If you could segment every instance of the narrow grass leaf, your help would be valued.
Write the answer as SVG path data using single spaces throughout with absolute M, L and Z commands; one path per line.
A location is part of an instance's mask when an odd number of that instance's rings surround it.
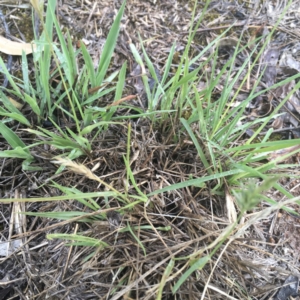
M 144 201 L 142 202 L 146 202 L 147 200 L 147 198 L 145 194 L 139 189 L 134 177 L 134 176 L 130 167 L 130 163 L 124 156 L 125 167 L 126 165 L 126 171 L 129 178 L 136 191 L 141 197 L 139 199 Z
M 144 199 L 140 197 L 133 197 L 131 194 L 130 197 L 128 195 L 124 196 L 125 199 L 125 197 L 130 198 L 135 198 L 136 200 L 136 198 L 139 200 L 132 202 L 132 201 L 128 204 L 126 204 L 126 205 L 122 207 L 122 211 L 124 211 L 124 212 L 129 209 L 130 210 L 134 208 L 135 208 L 136 205 L 143 203 L 145 203 Z M 124 203 L 125 203 L 124 199 L 120 199 L 121 202 Z M 130 200 L 126 200 L 126 203 L 130 202 L 128 201 Z
M 1 134 L 10 145 L 13 149 L 18 148 L 16 147 L 25 148 L 26 146 L 23 142 L 11 129 L 7 127 L 4 123 L 0 122 L 0 132 Z M 29 153 L 28 151 L 27 153 Z
M 41 114 L 40 108 L 36 100 L 26 93 L 24 93 L 24 101 L 28 103 L 33 112 L 38 116 L 42 115 Z
M 52 57 L 51 49 L 52 45 L 51 45 L 53 38 L 53 17 L 51 12 L 54 11 L 58 0 L 53 0 L 48 3 L 47 7 L 44 30 L 41 36 L 40 40 L 44 45 L 44 52 L 38 53 L 39 57 L 38 62 L 38 74 L 37 78 L 39 82 L 41 88 L 43 92 L 42 103 L 42 107 L 46 106 L 49 112 L 51 108 L 51 103 L 52 99 L 51 98 L 50 87 L 49 83 L 51 74 L 50 76 L 51 55 Z
M 88 150 L 86 151 L 91 151 L 91 145 L 89 141 L 89 140 L 82 136 L 76 134 L 69 128 L 67 128 L 68 133 L 70 134 L 73 139 L 74 139 L 81 149 Z
M 228 179 L 228 183 L 231 184 L 236 184 L 245 178 L 247 178 L 251 177 L 256 178 L 267 179 L 269 175 L 266 175 L 260 172 L 259 168 L 263 168 L 263 166 L 254 169 L 246 165 L 240 164 L 234 164 L 234 168 L 239 168 L 248 173 L 240 173 L 244 175 L 242 176 L 233 176 Z M 279 184 L 275 182 L 274 184 L 274 188 L 276 189 L 288 198 L 290 199 L 294 197 L 291 193 Z M 286 174 L 286 178 L 287 177 L 291 176 L 288 174 Z M 283 175 L 281 172 L 281 176 Z M 276 173 L 275 176 L 277 175 Z
M 76 211 L 72 211 L 62 212 L 56 211 L 58 212 L 25 212 L 21 214 L 39 217 L 56 219 L 61 220 L 69 220 L 76 217 L 86 215 L 87 213 Z M 77 221 L 79 222 L 92 222 L 93 220 L 89 217 L 87 218 L 79 218 L 81 219 Z
M 300 141 L 300 139 L 292 139 L 294 140 L 275 141 L 271 141 L 261 144 L 263 143 L 247 144 L 223 150 L 227 153 L 232 153 L 230 152 L 236 153 L 237 151 L 241 151 L 250 149 L 254 149 L 250 152 L 256 153 L 260 153 L 271 152 L 277 150 L 283 149 L 289 147 L 299 145 Z M 240 155 L 245 155 L 245 153 L 240 153 Z
M 135 226 L 131 227 L 133 231 L 134 230 L 136 231 L 141 230 L 149 230 L 153 231 L 153 226 L 149 225 L 143 225 L 141 226 Z M 171 226 L 166 226 L 164 227 L 155 227 L 155 230 L 164 231 L 169 231 L 171 230 Z M 127 227 L 123 228 L 122 228 L 118 231 L 121 232 L 128 232 L 129 230 L 129 228 Z
M 180 287 L 188 278 L 193 272 L 197 270 L 201 270 L 211 258 L 210 255 L 205 255 L 207 256 L 202 257 L 195 262 L 180 278 L 177 282 L 172 289 L 172 293 L 175 294 Z
M 161 300 L 162 298 L 163 289 L 167 280 L 169 277 L 173 269 L 175 264 L 175 260 L 172 258 L 169 263 L 165 270 L 160 283 L 159 286 L 157 294 L 156 300 Z
M 219 173 L 208 176 L 203 177 L 189 180 L 171 185 L 158 190 L 152 192 L 146 195 L 148 197 L 161 193 L 171 191 L 190 186 L 198 186 L 207 181 L 220 179 L 229 176 L 243 172 L 242 170 L 236 169 L 232 169 L 232 170 Z
M 151 99 L 151 102 L 149 106 L 150 108 L 150 110 L 157 107 L 159 98 L 158 97 L 158 96 L 161 92 L 164 92 L 162 87 L 157 76 L 157 73 L 154 66 L 147 53 L 144 47 L 141 37 L 139 37 L 142 48 L 143 53 L 145 61 L 147 65 L 149 71 L 152 78 L 152 80 L 154 80 L 157 85 L 157 91 L 160 90 L 159 94 L 158 94 L 156 92 L 154 97 L 152 96 L 155 91 L 153 91 L 154 87 L 153 86 L 151 91 L 150 89 L 151 94 L 152 94 L 150 98 L 148 96 L 148 99 Z
M 175 89 L 179 88 L 180 87 L 184 84 L 190 81 L 195 81 L 196 76 L 199 72 L 199 68 L 198 68 L 193 71 L 187 74 L 180 79 L 173 87 Z
M 93 130 L 102 126 L 106 125 L 115 124 L 121 125 L 124 123 L 116 122 L 101 121 L 99 122 L 98 122 L 92 125 L 90 125 L 84 128 L 83 129 L 80 133 L 81 135 L 85 135 L 90 133 Z
M 42 167 L 32 166 L 31 167 L 31 163 L 35 160 L 33 158 L 30 158 L 23 160 L 22 165 L 22 170 L 25 171 L 29 171 L 31 172 L 36 171 L 34 172 L 38 171 L 42 171 L 43 170 Z
M 70 86 L 72 86 L 74 82 L 76 74 L 76 72 L 75 68 L 77 64 L 75 59 L 73 47 L 71 42 L 71 48 L 69 48 L 66 42 L 59 25 L 55 15 L 54 9 L 52 8 L 51 7 L 50 11 L 56 31 L 58 37 L 60 42 L 60 46 L 62 50 L 62 52 L 58 57 L 60 61 L 63 65 L 62 66 L 62 70 L 63 68 L 65 75 L 66 73 L 67 80 Z M 67 40 L 70 47 L 70 37 L 68 31 L 67 33 Z M 56 55 L 60 52 L 57 47 L 53 47 L 56 51 Z
M 22 54 L 22 74 L 24 87 L 25 93 L 29 94 L 30 92 L 30 87 L 29 74 L 27 58 L 25 53 L 23 51 Z
M 99 66 L 97 70 L 96 79 L 96 85 L 101 85 L 101 84 L 103 80 L 106 75 L 108 67 L 110 63 L 112 55 L 114 51 L 118 36 L 119 35 L 120 25 L 124 10 L 126 2 L 125 0 L 120 8 L 118 13 L 111 28 L 107 37 L 106 42 L 103 48 L 100 59 Z
M 174 57 L 175 49 L 176 45 L 175 42 L 172 46 L 171 50 L 170 48 L 170 52 L 169 54 L 165 65 L 165 69 L 161 80 L 161 85 L 165 85 L 164 84 L 167 79 L 169 75 L 172 63 L 172 61 Z
M 31 125 L 27 119 L 20 113 L 14 113 L 16 112 L 10 113 L 8 113 L 0 112 L 0 115 L 5 116 L 14 120 L 20 122 L 20 123 L 30 127 Z
M 9 82 L 13 89 L 20 97 L 21 99 L 22 94 L 20 90 L 13 79 L 10 73 L 7 69 L 6 65 L 3 61 L 2 57 L 0 55 L 0 67 L 1 67 L 0 69 L 2 73 L 6 76 Z
M 50 234 L 46 235 L 46 238 L 50 240 L 57 239 L 69 240 L 71 241 L 78 242 L 80 246 L 87 246 L 105 248 L 110 246 L 106 243 L 100 240 L 84 236 L 82 236 L 78 234 L 60 234 L 56 233 L 58 234 Z
M 122 98 L 124 86 L 125 86 L 126 74 L 127 66 L 127 62 L 126 62 L 123 64 L 118 76 L 118 81 L 116 86 L 116 90 L 115 94 L 114 101 L 116 101 Z
M 76 53 L 74 50 L 72 40 L 69 31 L 67 31 L 67 39 L 68 45 L 67 43 L 68 49 L 67 53 L 64 53 L 67 57 L 69 64 L 71 64 L 72 67 L 70 71 L 71 72 L 70 77 L 72 81 L 69 83 L 73 85 L 76 79 L 77 73 L 78 75 L 78 71 L 77 67 L 78 65 L 76 61 Z
M 140 75 L 142 79 L 146 95 L 148 100 L 150 99 L 151 100 L 151 93 L 148 81 L 148 78 L 146 74 L 145 66 L 143 62 L 143 60 L 139 53 L 134 44 L 130 44 L 130 48 L 133 55 L 137 63 L 140 65 L 141 69 L 141 73 Z M 153 108 L 152 105 L 152 101 L 149 102 L 148 104 L 150 108 L 150 112 Z
M 19 146 L 12 150 L 8 150 L 0 151 L 0 157 L 7 158 L 13 158 L 28 159 L 32 160 L 34 158 L 28 153 L 29 152 L 23 149 L 23 148 Z
M 12 99 L 7 97 L 2 91 L 0 88 L 0 101 L 6 109 L 10 112 L 13 112 L 22 115 L 18 108 L 23 106 L 21 105 L 23 104 L 19 105 L 21 104 Z M 0 107 L 0 111 L 4 113 L 6 112 L 3 107 Z
M 145 258 L 147 254 L 146 255 L 146 250 L 139 238 L 135 235 L 128 222 L 127 224 L 127 228 L 131 234 L 137 242 L 138 244 L 142 249 L 144 253 Z
M 81 49 L 87 72 L 88 75 L 87 75 L 89 79 L 91 84 L 91 88 L 95 88 L 97 85 L 96 75 L 93 62 L 92 59 L 83 42 L 81 42 L 80 45 L 80 49 Z
M 207 170 L 211 175 L 212 173 L 211 167 L 197 139 L 187 121 L 183 118 L 180 119 L 180 120 L 189 134 L 197 150 L 199 157 Z
M 82 195 L 84 198 L 84 193 L 83 193 L 74 187 L 66 187 L 59 184 L 55 182 L 54 181 L 52 186 L 58 189 L 63 192 L 63 193 L 71 196 L 74 195 Z M 86 198 L 88 199 L 82 198 L 76 200 L 78 200 L 78 201 L 91 209 L 95 211 L 101 208 L 98 203 L 91 198 Z
M 117 88 L 113 87 L 111 88 L 106 88 L 108 89 L 100 88 L 99 88 L 98 92 L 91 96 L 86 99 L 82 104 L 83 105 L 88 105 L 86 104 L 94 105 L 92 104 L 95 100 L 99 99 L 104 96 L 113 92 Z M 97 109 L 104 111 L 106 111 L 106 108 L 102 107 L 97 107 Z
M 14 201 L 19 202 L 37 202 L 56 201 L 60 201 L 69 200 L 76 199 L 74 200 L 85 198 L 112 197 L 117 197 L 117 194 L 113 192 L 108 191 L 106 192 L 98 192 L 86 193 L 75 195 L 66 195 L 49 197 L 37 198 L 24 198 L 16 199 L 18 198 L 12 199 L 0 199 L 0 203 L 9 204 Z

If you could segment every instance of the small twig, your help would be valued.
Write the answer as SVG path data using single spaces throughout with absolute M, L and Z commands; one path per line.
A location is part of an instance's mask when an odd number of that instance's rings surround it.
M 291 127 L 279 129 L 273 130 L 272 133 L 277 133 L 285 131 L 290 131 L 298 129 L 300 129 L 300 126 L 296 127 Z M 268 132 L 266 131 L 259 133 L 259 135 L 264 135 Z
M 208 28 L 205 28 L 197 29 L 196 32 L 202 32 L 214 30 L 225 29 L 229 27 L 236 27 L 243 26 L 245 25 L 247 20 L 245 21 L 239 22 L 232 24 L 231 24 L 220 26 Z M 261 26 L 257 25 L 247 25 L 248 28 L 258 28 Z M 265 26 L 268 28 L 272 28 L 272 26 Z M 189 33 L 189 31 L 184 32 L 187 33 Z

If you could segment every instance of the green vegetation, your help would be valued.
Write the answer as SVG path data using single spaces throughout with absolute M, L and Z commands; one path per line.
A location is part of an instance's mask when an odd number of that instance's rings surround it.
M 218 55 L 218 43 L 231 28 L 210 43 L 195 57 L 190 57 L 190 46 L 201 18 L 195 28 L 191 28 L 188 42 L 175 74 L 170 76 L 172 61 L 175 51 L 175 44 L 171 49 L 169 57 L 165 64 L 161 78 L 159 78 L 141 40 L 143 59 L 135 46 L 131 45 L 132 54 L 143 71 L 147 70 L 155 82 L 154 89 L 149 86 L 149 74 L 142 72 L 142 78 L 148 102 L 148 108 L 135 107 L 121 101 L 126 78 L 127 66 L 126 62 L 117 72 L 108 73 L 118 35 L 125 1 L 114 21 L 102 52 L 98 68 L 94 69 L 92 59 L 83 42 L 78 50 L 74 50 L 69 33 L 64 36 L 60 29 L 55 16 L 56 1 L 49 1 L 42 34 L 36 42 L 37 48 L 33 55 L 34 61 L 34 83 L 28 76 L 28 64 L 26 55 L 22 56 L 23 79 L 19 80 L 10 75 L 0 57 L 0 65 L 10 84 L 10 89 L 1 91 L 0 126 L 1 135 L 7 141 L 8 149 L 0 152 L 0 157 L 21 160 L 23 172 L 38 171 L 43 173 L 43 168 L 36 164 L 36 147 L 52 147 L 58 155 L 49 158 L 57 168 L 55 174 L 59 174 L 66 170 L 98 183 L 101 189 L 94 193 L 81 191 L 74 186 L 67 186 L 51 180 L 51 186 L 61 192 L 62 196 L 16 199 L 12 201 L 28 202 L 77 200 L 85 207 L 85 211 L 26 212 L 27 215 L 63 220 L 65 224 L 72 222 L 94 223 L 107 221 L 110 211 L 115 211 L 122 216 L 129 212 L 138 210 L 144 217 L 145 224 L 133 225 L 128 220 L 118 233 L 127 232 L 136 242 L 145 258 L 149 254 L 146 246 L 140 236 L 144 232 L 158 233 L 172 230 L 169 222 L 156 227 L 148 219 L 147 213 L 152 212 L 155 206 L 150 198 L 179 193 L 186 188 L 195 188 L 221 197 L 232 205 L 228 213 L 232 218 L 213 241 L 183 256 L 178 249 L 162 260 L 165 269 L 156 288 L 156 299 L 161 299 L 167 282 L 172 281 L 172 292 L 176 293 L 187 279 L 204 268 L 224 245 L 228 246 L 244 225 L 240 221 L 248 211 L 261 211 L 262 216 L 285 205 L 279 205 L 264 193 L 269 190 L 278 191 L 294 202 L 293 195 L 278 182 L 279 178 L 289 177 L 289 169 L 297 166 L 293 164 L 279 164 L 280 160 L 286 159 L 296 153 L 298 149 L 270 161 L 269 156 L 272 152 L 299 145 L 300 140 L 272 141 L 272 129 L 261 135 L 267 124 L 279 114 L 279 110 L 289 96 L 273 111 L 267 116 L 250 121 L 245 116 L 246 107 L 253 99 L 274 87 L 255 92 L 255 87 L 244 102 L 237 102 L 238 95 L 272 35 L 264 41 L 260 36 L 245 46 L 240 39 L 232 56 L 217 73 Z M 147 193 L 132 167 L 134 135 L 131 121 L 138 119 L 146 121 L 150 129 L 154 128 L 166 137 L 166 146 L 173 144 L 183 147 L 187 144 L 198 154 L 193 160 L 202 165 L 202 173 L 186 174 L 188 178 L 170 181 Z M 99 136 L 110 130 L 113 125 L 127 132 L 126 151 L 123 155 L 124 190 L 120 191 L 88 167 L 86 162 L 92 159 Z M 114 246 L 102 240 L 79 233 L 70 234 L 57 233 L 48 235 L 48 239 L 60 239 L 69 241 L 68 245 L 94 247 L 94 251 L 84 258 L 86 262 L 102 250 Z M 233 70 L 235 59 L 246 49 L 252 49 L 239 71 Z M 30 108 L 32 113 L 30 118 L 9 99 L 12 94 L 16 100 Z M 114 95 L 112 105 L 106 105 L 100 100 L 107 95 Z M 117 299 L 121 287 L 111 290 L 113 299 Z M 263 211 L 260 207 L 262 200 L 270 206 Z M 277 87 L 300 76 L 296 75 L 277 85 Z M 195 69 L 191 68 L 201 57 L 205 57 Z M 125 278 L 121 285 L 135 285 Z M 104 199 L 106 207 L 100 206 L 97 199 Z M 251 137 L 244 134 L 250 129 L 255 129 Z M 220 83 L 225 74 L 227 79 L 219 90 Z M 54 32 L 60 44 L 53 43 Z M 203 81 L 207 82 L 205 88 L 198 88 Z M 119 204 L 112 207 L 110 198 Z M 220 91 L 218 97 L 213 96 L 216 89 Z M 19 124 L 18 131 L 10 124 Z M 2 204 L 13 199 L 1 199 Z M 42 126 L 49 121 L 52 127 Z M 296 84 L 294 90 L 298 89 L 300 84 Z M 122 115 L 121 111 L 131 112 Z M 211 72 L 202 72 L 208 68 Z M 53 61 L 56 67 L 52 68 Z

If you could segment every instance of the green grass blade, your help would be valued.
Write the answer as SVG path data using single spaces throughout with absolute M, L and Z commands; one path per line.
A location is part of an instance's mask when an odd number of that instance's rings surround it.
M 136 61 L 140 66 L 141 68 L 141 76 L 143 83 L 146 95 L 147 95 L 147 99 L 151 101 L 148 101 L 148 107 L 150 107 L 150 111 L 152 111 L 152 106 L 151 108 L 152 103 L 151 98 L 151 93 L 148 81 L 148 78 L 146 74 L 145 67 L 144 63 L 134 44 L 130 44 L 130 48 L 134 57 Z
M 0 157 L 7 158 L 16 158 L 28 160 L 32 161 L 33 157 L 26 151 L 26 148 L 24 149 L 19 146 L 12 150 L 8 150 L 0 151 Z
M 165 270 L 160 283 L 159 285 L 158 292 L 156 298 L 156 300 L 161 300 L 162 298 L 163 289 L 167 280 L 173 269 L 175 264 L 175 260 L 173 259 L 171 259 L 168 265 Z
M 137 242 L 139 246 L 140 246 L 144 253 L 145 258 L 147 254 L 146 255 L 146 250 L 139 238 L 135 235 L 132 229 L 129 224 L 128 222 L 127 224 L 127 228 L 131 234 Z
M 80 243 L 77 245 L 83 246 L 96 247 L 105 248 L 110 246 L 106 243 L 100 240 L 84 236 L 82 236 L 78 234 L 61 234 L 57 233 L 55 234 L 49 234 L 45 237 L 50 240 L 55 239 L 60 239 L 74 241 Z
M 50 112 L 52 104 L 49 82 L 50 82 L 50 69 L 52 52 L 52 45 L 51 45 L 53 38 L 53 18 L 51 12 L 55 10 L 57 0 L 53 0 L 48 3 L 47 7 L 46 16 L 44 30 L 40 39 L 43 44 L 43 52 L 39 53 L 39 56 L 35 57 L 38 59 L 38 68 L 39 74 L 37 78 L 40 82 L 39 83 L 43 91 L 42 103 L 42 107 L 47 106 L 48 111 Z
M 0 122 L 0 130 L 1 134 L 14 150 L 16 148 L 18 147 L 25 148 L 26 146 L 23 142 L 11 129 L 7 127 L 4 123 Z M 28 152 L 29 154 L 29 151 Z
M 126 74 L 127 62 L 125 62 L 122 67 L 119 74 L 115 93 L 114 102 L 115 102 L 121 99 L 122 97 L 123 91 L 125 84 Z M 103 119 L 109 122 L 117 109 L 118 105 L 115 106 L 112 106 L 106 114 L 104 114 Z
M 22 53 L 22 72 L 24 88 L 25 93 L 29 94 L 30 93 L 30 89 L 29 72 L 27 58 L 27 57 L 24 51 Z
M 80 133 L 81 135 L 85 135 L 90 133 L 93 130 L 102 126 L 112 124 L 116 124 L 121 125 L 124 123 L 116 122 L 101 121 L 99 122 L 98 122 L 92 125 L 90 125 L 84 128 L 83 129 Z
M 32 216 L 47 218 L 62 220 L 68 220 L 81 216 L 87 215 L 88 213 L 77 211 L 72 211 L 62 212 L 58 211 L 54 212 L 53 211 L 51 212 L 24 212 L 23 214 L 27 215 Z M 89 222 L 87 223 L 94 221 L 90 218 L 84 218 L 84 217 L 77 221 L 80 222 Z
M 189 134 L 197 150 L 199 156 L 206 169 L 207 169 L 210 174 L 212 173 L 211 167 L 197 139 L 192 130 L 188 124 L 188 122 L 184 119 L 182 118 L 180 119 L 185 128 Z
M 40 116 L 41 114 L 40 108 L 36 100 L 26 93 L 24 93 L 24 101 L 26 101 L 28 103 L 30 107 L 37 116 Z
M 10 112 L 22 115 L 22 114 L 12 103 L 8 98 L 3 92 L 0 88 L 0 103 L 2 103 L 5 108 Z M 5 111 L 2 106 L 1 108 L 0 106 L 0 110 L 4 113 Z M 1 56 L 0 58 L 1 60 Z
M 13 112 L 14 113 L 10 113 L 2 112 L 0 110 L 0 115 L 8 117 L 17 121 L 29 127 L 32 125 L 29 122 L 22 114 Z
M 118 80 L 117 84 L 116 89 L 114 100 L 115 101 L 117 101 L 122 98 L 123 93 L 123 89 L 125 85 L 126 74 L 127 66 L 127 62 L 126 62 L 123 64 L 118 76 Z
M 225 177 L 234 175 L 240 173 L 244 172 L 243 171 L 239 169 L 233 169 L 231 170 L 219 173 L 204 177 L 189 180 L 171 185 L 155 191 L 152 192 L 146 195 L 148 197 L 161 193 L 175 190 L 183 188 L 190 186 L 200 186 L 204 183 L 208 181 L 220 179 Z
M 172 293 L 175 294 L 180 287 L 188 278 L 191 274 L 197 270 L 201 270 L 208 262 L 211 258 L 210 255 L 205 255 L 207 256 L 202 257 L 194 262 L 192 266 L 183 274 L 177 282 L 172 289 Z
M 100 59 L 99 66 L 97 70 L 96 79 L 96 86 L 100 86 L 103 81 L 103 80 L 106 75 L 108 67 L 110 63 L 113 52 L 114 51 L 118 36 L 119 35 L 120 25 L 124 10 L 126 2 L 125 0 L 120 8 L 120 9 L 110 30 L 105 43 Z
M 54 201 L 75 200 L 85 198 L 89 198 L 110 197 L 117 197 L 118 195 L 113 192 L 107 191 L 105 192 L 94 192 L 70 195 L 55 196 L 51 197 L 34 198 L 30 198 L 10 199 L 0 199 L 0 203 L 4 203 L 11 204 L 12 201 L 25 202 L 39 202 Z
M 20 90 L 13 79 L 9 71 L 7 70 L 6 65 L 3 61 L 2 57 L 0 55 L 0 63 L 1 71 L 7 78 L 9 82 L 13 89 L 20 98 L 22 97 L 22 94 Z
M 124 155 L 124 157 L 123 157 L 125 162 L 126 170 L 127 175 L 136 191 L 141 197 L 139 199 L 144 202 L 148 201 L 147 200 L 147 198 L 143 192 L 139 189 L 134 177 L 134 176 L 130 167 L 130 161 L 127 160 Z
M 229 153 L 233 152 L 234 153 L 250 149 L 254 149 L 248 152 L 251 153 L 262 153 L 271 152 L 277 150 L 283 149 L 285 148 L 299 145 L 300 141 L 300 139 L 294 139 L 292 140 L 275 141 L 271 141 L 261 144 L 263 143 L 247 144 L 227 149 L 224 150 L 225 153 Z M 239 153 L 239 155 L 243 155 L 246 153 Z
M 87 72 L 87 75 L 89 79 L 91 84 L 91 88 L 93 88 L 97 86 L 96 83 L 97 85 L 96 75 L 93 62 L 92 59 L 83 42 L 81 42 L 80 46 L 85 64 Z
M 61 191 L 65 194 L 72 196 L 73 195 L 80 195 L 84 196 L 84 193 L 74 187 L 65 187 L 55 182 L 54 181 L 52 186 L 60 190 Z M 78 201 L 87 207 L 95 211 L 100 209 L 101 208 L 97 202 L 92 198 L 84 199 L 86 198 L 81 198 L 76 200 Z
M 71 64 L 70 75 L 69 74 L 71 82 L 69 80 L 70 85 L 73 85 L 76 79 L 77 73 L 78 75 L 78 71 L 77 67 L 78 65 L 76 61 L 76 53 L 75 53 L 69 31 L 67 33 L 67 52 L 63 54 L 67 57 L 68 62 L 68 66 L 69 68 Z M 56 18 L 55 21 L 57 21 Z M 65 69 L 64 71 L 66 71 Z

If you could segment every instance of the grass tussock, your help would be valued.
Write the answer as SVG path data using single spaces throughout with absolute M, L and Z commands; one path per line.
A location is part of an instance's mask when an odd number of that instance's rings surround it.
M 208 0 L 197 16 L 197 2 L 191 14 L 191 24 L 184 49 L 179 58 L 173 44 L 160 71 L 147 51 L 143 38 L 128 44 L 136 65 L 129 71 L 127 61 L 113 70 L 114 53 L 126 7 L 125 2 L 120 6 L 109 32 L 96 69 L 92 56 L 83 42 L 74 47 L 70 34 L 62 31 L 55 13 L 56 1 L 50 1 L 45 9 L 33 2 L 34 8 L 42 23 L 42 32 L 37 38 L 31 66 L 27 57 L 22 54 L 22 79 L 14 78 L 0 58 L 0 64 L 10 86 L 1 90 L 1 178 L 3 186 L 8 185 L 13 193 L 2 189 L 2 231 L 1 274 L 8 273 L 7 294 L 16 295 L 21 291 L 30 299 L 267 299 L 275 295 L 288 275 L 297 275 L 296 256 L 284 242 L 298 249 L 296 222 L 298 187 L 299 140 L 297 135 L 296 92 L 299 87 L 299 74 L 274 76 L 274 58 L 268 56 L 277 32 L 291 3 L 281 12 L 268 34 L 246 32 L 242 29 L 239 37 L 230 37 L 236 24 L 232 24 L 194 53 L 193 42 L 212 7 Z M 283 132 L 287 124 L 294 138 L 277 138 L 278 123 Z M 127 89 L 128 74 L 134 81 L 135 94 Z M 34 78 L 27 76 L 30 66 L 34 71 Z M 13 288 L 11 282 L 18 282 L 20 288 Z M 174 69 L 174 56 L 177 63 Z

